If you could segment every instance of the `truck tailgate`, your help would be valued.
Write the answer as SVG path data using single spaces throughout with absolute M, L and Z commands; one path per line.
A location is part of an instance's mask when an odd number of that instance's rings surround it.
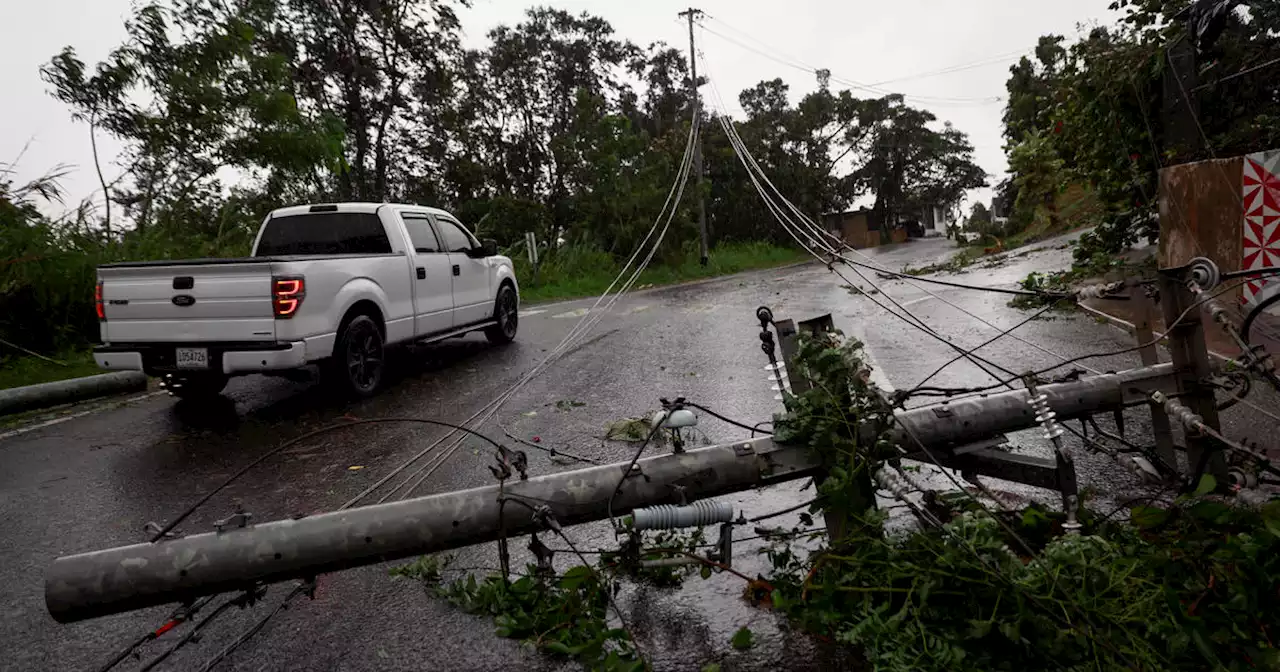
M 101 329 L 102 341 L 107 344 L 162 342 L 270 342 L 275 340 L 275 323 L 271 298 L 272 264 L 270 260 L 237 260 L 223 262 L 107 265 L 98 269 L 106 318 Z

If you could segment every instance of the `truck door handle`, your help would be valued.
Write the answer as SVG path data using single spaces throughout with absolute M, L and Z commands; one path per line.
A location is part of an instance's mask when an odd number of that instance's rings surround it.
M 424 267 L 416 267 L 416 274 L 418 280 L 426 279 L 426 272 Z
M 460 276 L 460 266 L 456 264 L 452 266 L 452 272 L 453 276 Z

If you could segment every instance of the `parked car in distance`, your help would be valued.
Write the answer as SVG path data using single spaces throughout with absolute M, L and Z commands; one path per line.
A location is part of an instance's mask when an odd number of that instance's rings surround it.
M 113 263 L 99 267 L 95 299 L 102 343 L 93 353 L 101 369 L 140 370 L 157 377 L 179 398 L 218 395 L 231 376 L 255 373 L 284 374 L 311 364 L 321 364 L 324 375 L 358 397 L 374 394 L 384 378 L 387 346 L 398 343 L 432 342 L 481 330 L 492 343 L 508 343 L 515 338 L 518 326 L 519 292 L 510 258 L 498 255 L 494 241 L 479 242 L 456 218 L 441 209 L 402 204 L 344 203 L 287 207 L 270 212 L 258 232 L 250 258 Z

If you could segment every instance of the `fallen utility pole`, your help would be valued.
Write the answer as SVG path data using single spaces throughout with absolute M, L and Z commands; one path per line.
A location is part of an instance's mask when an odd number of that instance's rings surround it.
M 507 482 L 503 484 L 254 525 L 58 558 L 47 572 L 45 590 L 47 608 L 56 621 L 71 622 L 213 594 L 452 549 L 543 529 L 530 510 L 544 507 L 562 526 L 602 520 L 610 516 L 610 497 L 627 463 L 621 463 Z M 611 505 L 615 515 L 643 506 L 696 500 L 818 475 L 819 469 L 805 446 L 781 445 L 766 437 L 644 459 L 628 474 Z M 959 467 L 982 474 L 982 453 L 971 444 L 1006 432 L 1038 426 L 1023 389 L 900 411 L 895 416 L 940 462 L 967 461 Z M 1147 404 L 1151 390 L 1174 391 L 1173 367 L 1166 364 L 1039 387 L 1062 420 Z M 1027 468 L 1050 479 L 1054 461 L 1028 458 Z M 920 447 L 903 435 L 898 438 L 909 452 Z

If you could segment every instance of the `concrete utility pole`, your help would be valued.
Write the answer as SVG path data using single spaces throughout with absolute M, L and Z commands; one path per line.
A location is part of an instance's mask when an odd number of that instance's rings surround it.
M 475 488 L 309 516 L 238 527 L 58 558 L 46 573 L 45 594 L 48 611 L 59 622 L 71 622 L 250 587 L 447 550 L 543 530 L 531 509 L 545 508 L 561 526 L 601 520 L 645 506 L 692 501 L 822 474 L 807 445 L 780 445 L 768 437 L 641 459 L 629 473 L 624 462 Z M 939 462 L 970 474 L 989 475 L 1055 489 L 1062 485 L 1054 460 L 1030 456 L 1011 456 L 974 444 L 1006 432 L 1038 426 L 1024 389 L 900 411 L 895 414 L 898 427 L 890 438 L 915 453 L 908 458 Z M 1061 421 L 1146 404 L 1150 391 L 1177 391 L 1173 365 L 1160 365 L 1040 387 Z
M 698 194 L 698 210 L 700 237 L 700 265 L 707 266 L 709 259 L 709 249 L 705 197 L 703 191 L 703 173 L 701 143 L 700 133 L 694 143 L 694 157 L 695 187 Z M 700 9 L 690 8 L 677 15 L 688 19 L 690 51 L 689 57 L 691 74 L 689 88 L 689 93 L 693 108 L 692 123 L 697 124 L 700 120 L 700 101 L 698 93 L 698 78 L 696 66 L 696 55 L 694 37 L 694 20 L 704 15 Z

